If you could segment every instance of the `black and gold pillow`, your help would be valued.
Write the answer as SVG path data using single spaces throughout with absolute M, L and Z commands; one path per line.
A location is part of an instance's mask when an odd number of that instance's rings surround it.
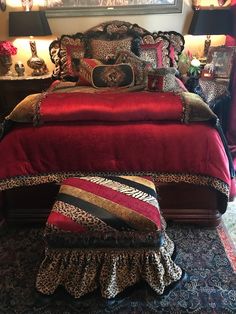
M 125 87 L 132 86 L 134 83 L 134 75 L 132 67 L 128 64 L 116 64 L 114 65 L 99 65 L 94 68 L 92 74 L 92 85 L 97 88 L 102 87 Z

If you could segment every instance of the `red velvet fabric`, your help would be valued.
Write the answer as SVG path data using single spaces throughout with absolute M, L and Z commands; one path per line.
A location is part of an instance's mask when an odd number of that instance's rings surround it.
M 210 126 L 203 123 L 194 123 L 187 125 L 176 122 L 168 123 L 141 122 L 137 123 L 84 123 L 77 124 L 46 124 L 40 127 L 34 127 L 27 125 L 16 128 L 9 132 L 0 142 L 1 156 L 0 178 L 4 179 L 16 176 L 25 176 L 50 173 L 79 171 L 88 172 L 132 172 L 149 171 L 165 173 L 201 174 L 220 179 L 230 185 L 230 178 L 228 160 L 218 132 Z M 22 180 L 22 186 L 26 181 Z
M 140 121 L 174 120 L 181 121 L 183 114 L 183 107 L 181 97 L 172 93 L 131 92 L 133 93 L 96 93 L 95 98 L 93 93 L 49 93 L 46 97 L 42 99 L 40 107 L 40 122 L 67 121 L 102 121 L 109 122 L 113 121 L 117 122 Z

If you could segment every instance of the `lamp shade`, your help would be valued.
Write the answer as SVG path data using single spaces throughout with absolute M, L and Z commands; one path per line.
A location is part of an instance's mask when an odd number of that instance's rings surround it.
M 50 35 L 52 34 L 49 25 L 44 11 L 22 11 L 18 12 L 9 12 L 9 36 L 19 37 L 20 36 L 45 36 Z
M 233 17 L 231 9 L 214 9 L 204 10 L 198 9 L 200 10 L 195 10 L 189 30 L 188 34 L 197 35 L 221 35 L 232 34 L 233 32 Z

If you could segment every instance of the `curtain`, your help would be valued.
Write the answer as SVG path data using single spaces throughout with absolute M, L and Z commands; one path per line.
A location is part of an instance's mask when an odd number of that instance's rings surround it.
M 232 154 L 234 165 L 235 170 L 236 168 L 236 67 L 235 56 L 234 59 L 234 67 L 232 75 L 231 84 L 232 100 L 229 112 L 228 122 L 227 137 L 228 143 Z M 234 35 L 236 34 L 236 0 L 232 0 L 231 2 L 232 12 L 233 10 Z M 226 41 L 226 46 L 236 46 L 236 38 L 235 36 L 227 36 Z M 234 184 L 232 186 L 231 191 L 231 195 L 232 197 L 236 196 L 236 183 L 234 180 Z

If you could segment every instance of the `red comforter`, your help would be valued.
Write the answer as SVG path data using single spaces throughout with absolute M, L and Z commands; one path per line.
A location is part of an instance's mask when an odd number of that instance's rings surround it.
M 35 127 L 26 124 L 17 126 L 4 137 L 0 143 L 2 167 L 0 169 L 0 190 L 18 186 L 36 184 L 55 181 L 59 182 L 63 178 L 73 175 L 104 173 L 141 174 L 153 174 L 157 180 L 165 182 L 187 182 L 212 186 L 227 195 L 230 182 L 229 165 L 227 156 L 220 137 L 216 129 L 208 121 L 184 123 L 188 109 L 181 96 L 170 93 L 159 93 L 136 92 L 134 93 L 111 94 L 67 93 L 49 94 L 40 101 L 36 111 L 36 120 L 42 125 Z

